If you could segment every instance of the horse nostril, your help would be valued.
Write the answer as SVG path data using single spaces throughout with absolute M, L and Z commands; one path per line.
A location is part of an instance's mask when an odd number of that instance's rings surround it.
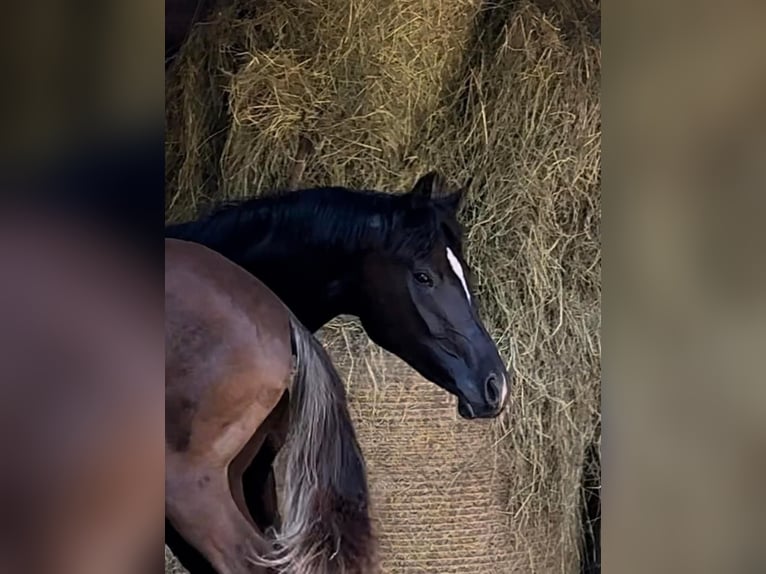
M 499 386 L 497 377 L 493 372 L 487 379 L 485 383 L 485 399 L 488 404 L 494 407 L 498 405 L 501 399 Z

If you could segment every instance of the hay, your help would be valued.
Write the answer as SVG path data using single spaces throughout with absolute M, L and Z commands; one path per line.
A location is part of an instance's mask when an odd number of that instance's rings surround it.
M 512 478 L 501 448 L 494 444 L 491 423 L 468 423 L 457 416 L 455 401 L 394 357 L 374 346 L 365 338 L 359 337 L 351 355 L 343 332 L 356 326 L 339 321 L 328 329 L 323 338 L 340 370 L 345 374 L 355 422 L 369 467 L 373 508 L 383 559 L 383 572 L 439 574 L 529 572 L 528 564 L 535 564 L 534 572 L 542 572 L 556 567 L 545 548 L 554 531 L 548 529 L 558 521 L 553 518 L 522 533 L 523 542 L 514 531 L 512 517 L 507 510 L 509 482 Z
M 302 185 L 336 184 L 396 191 L 405 189 L 425 170 L 435 166 L 456 183 L 474 175 L 477 179 L 462 214 L 469 232 L 467 254 L 476 271 L 477 290 L 487 325 L 518 373 L 511 413 L 493 425 L 458 422 L 450 398 L 368 344 L 356 325 L 342 320 L 326 330 L 341 370 L 349 382 L 353 408 L 371 470 L 370 479 L 383 543 L 384 572 L 572 572 L 578 560 L 580 488 L 585 447 L 600 440 L 600 85 L 599 5 L 588 0 L 520 1 L 487 5 L 471 0 L 331 0 L 318 3 L 282 0 L 228 5 L 194 30 L 169 78 L 167 93 L 167 219 L 187 218 L 212 201 L 261 193 L 287 185 L 299 134 L 312 138 L 317 151 L 308 159 Z M 459 516 L 469 527 L 452 521 Z

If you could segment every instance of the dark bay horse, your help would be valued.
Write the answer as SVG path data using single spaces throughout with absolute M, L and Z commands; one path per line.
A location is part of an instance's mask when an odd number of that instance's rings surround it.
M 457 397 L 459 414 L 466 419 L 496 417 L 505 405 L 511 381 L 505 365 L 479 317 L 462 248 L 462 229 L 456 217 L 466 187 L 450 193 L 439 175 L 432 172 L 420 178 L 409 193 L 397 194 L 336 188 L 316 188 L 258 198 L 226 205 L 195 221 L 167 226 L 165 235 L 205 244 L 258 277 L 282 300 L 309 330 L 315 331 L 339 314 L 357 315 L 371 340 L 404 360 L 425 377 Z M 244 496 L 253 517 L 262 528 L 279 523 L 271 464 L 285 437 L 287 405 L 284 398 L 252 440 L 261 447 L 252 463 L 245 459 Z M 168 524 L 165 541 L 192 574 L 215 572 Z
M 219 574 L 242 574 L 265 570 L 267 564 L 293 574 L 370 574 L 374 547 L 369 516 L 365 466 L 346 404 L 344 386 L 321 345 L 266 286 L 248 272 L 200 244 L 168 239 L 166 245 L 166 515 L 178 532 L 204 554 Z M 247 463 L 259 446 L 250 441 L 289 387 L 290 420 L 286 485 L 285 520 L 276 541 L 278 552 L 273 558 L 270 543 L 250 518 L 242 491 L 243 455 Z
M 89 217 L 76 215 L 46 201 L 9 201 L 0 208 L 0 443 L 0 572 L 11 574 L 133 574 L 158 571 L 162 557 L 164 450 L 164 357 L 161 276 L 152 273 L 141 255 Z

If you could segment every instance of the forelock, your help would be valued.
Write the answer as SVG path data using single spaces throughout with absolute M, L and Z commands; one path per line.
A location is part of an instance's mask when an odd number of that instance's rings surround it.
M 397 255 L 405 257 L 428 256 L 436 247 L 440 241 L 457 252 L 462 253 L 462 229 L 455 218 L 432 206 L 427 206 L 408 210 L 396 215 L 393 220 L 390 233 L 391 239 L 390 246 Z

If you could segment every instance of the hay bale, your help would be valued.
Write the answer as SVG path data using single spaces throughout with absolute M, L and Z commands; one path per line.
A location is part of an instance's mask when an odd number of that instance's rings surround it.
M 322 337 L 339 369 L 345 376 L 354 420 L 368 465 L 375 522 L 381 546 L 382 572 L 402 574 L 429 573 L 458 574 L 468 572 L 496 573 L 529 572 L 528 564 L 534 561 L 536 573 L 555 568 L 557 559 L 549 557 L 546 547 L 551 536 L 546 524 L 541 524 L 545 531 L 526 529 L 523 542 L 517 538 L 507 506 L 511 478 L 502 447 L 492 434 L 492 423 L 464 421 L 457 416 L 455 400 L 406 366 L 397 358 L 375 346 L 360 334 L 357 323 L 338 321 L 324 330 Z
M 171 198 L 172 213 L 192 214 L 200 197 L 218 198 L 222 189 L 235 196 L 252 194 L 254 190 L 281 186 L 299 134 L 307 135 L 319 143 L 313 171 L 306 174 L 307 182 L 345 182 L 350 185 L 375 186 L 405 183 L 410 173 L 422 169 L 422 163 L 399 175 L 398 167 L 413 160 L 407 149 L 418 130 L 433 117 L 445 84 L 461 58 L 478 4 L 472 0 L 380 0 L 376 1 L 338 0 L 310 3 L 299 0 L 234 3 L 219 11 L 212 20 L 194 29 L 176 67 L 168 89 L 168 188 L 176 191 Z
M 435 166 L 456 183 L 474 175 L 478 180 L 462 213 L 468 229 L 467 255 L 476 271 L 478 296 L 487 325 L 518 373 L 511 412 L 493 425 L 457 421 L 450 398 L 409 371 L 398 360 L 372 348 L 355 324 L 340 322 L 326 332 L 338 364 L 349 384 L 353 409 L 371 471 L 370 480 L 382 540 L 384 572 L 573 572 L 578 560 L 582 472 L 585 448 L 600 440 L 600 59 L 598 3 L 587 0 L 521 1 L 485 5 L 475 0 L 329 0 L 319 3 L 295 1 L 233 2 L 194 30 L 171 75 L 168 87 L 167 143 L 168 220 L 188 217 L 211 201 L 266 192 L 286 185 L 299 134 L 316 142 L 316 154 L 308 158 L 303 185 L 336 184 L 396 191 L 405 189 L 425 170 Z M 470 529 L 451 521 L 465 511 Z

